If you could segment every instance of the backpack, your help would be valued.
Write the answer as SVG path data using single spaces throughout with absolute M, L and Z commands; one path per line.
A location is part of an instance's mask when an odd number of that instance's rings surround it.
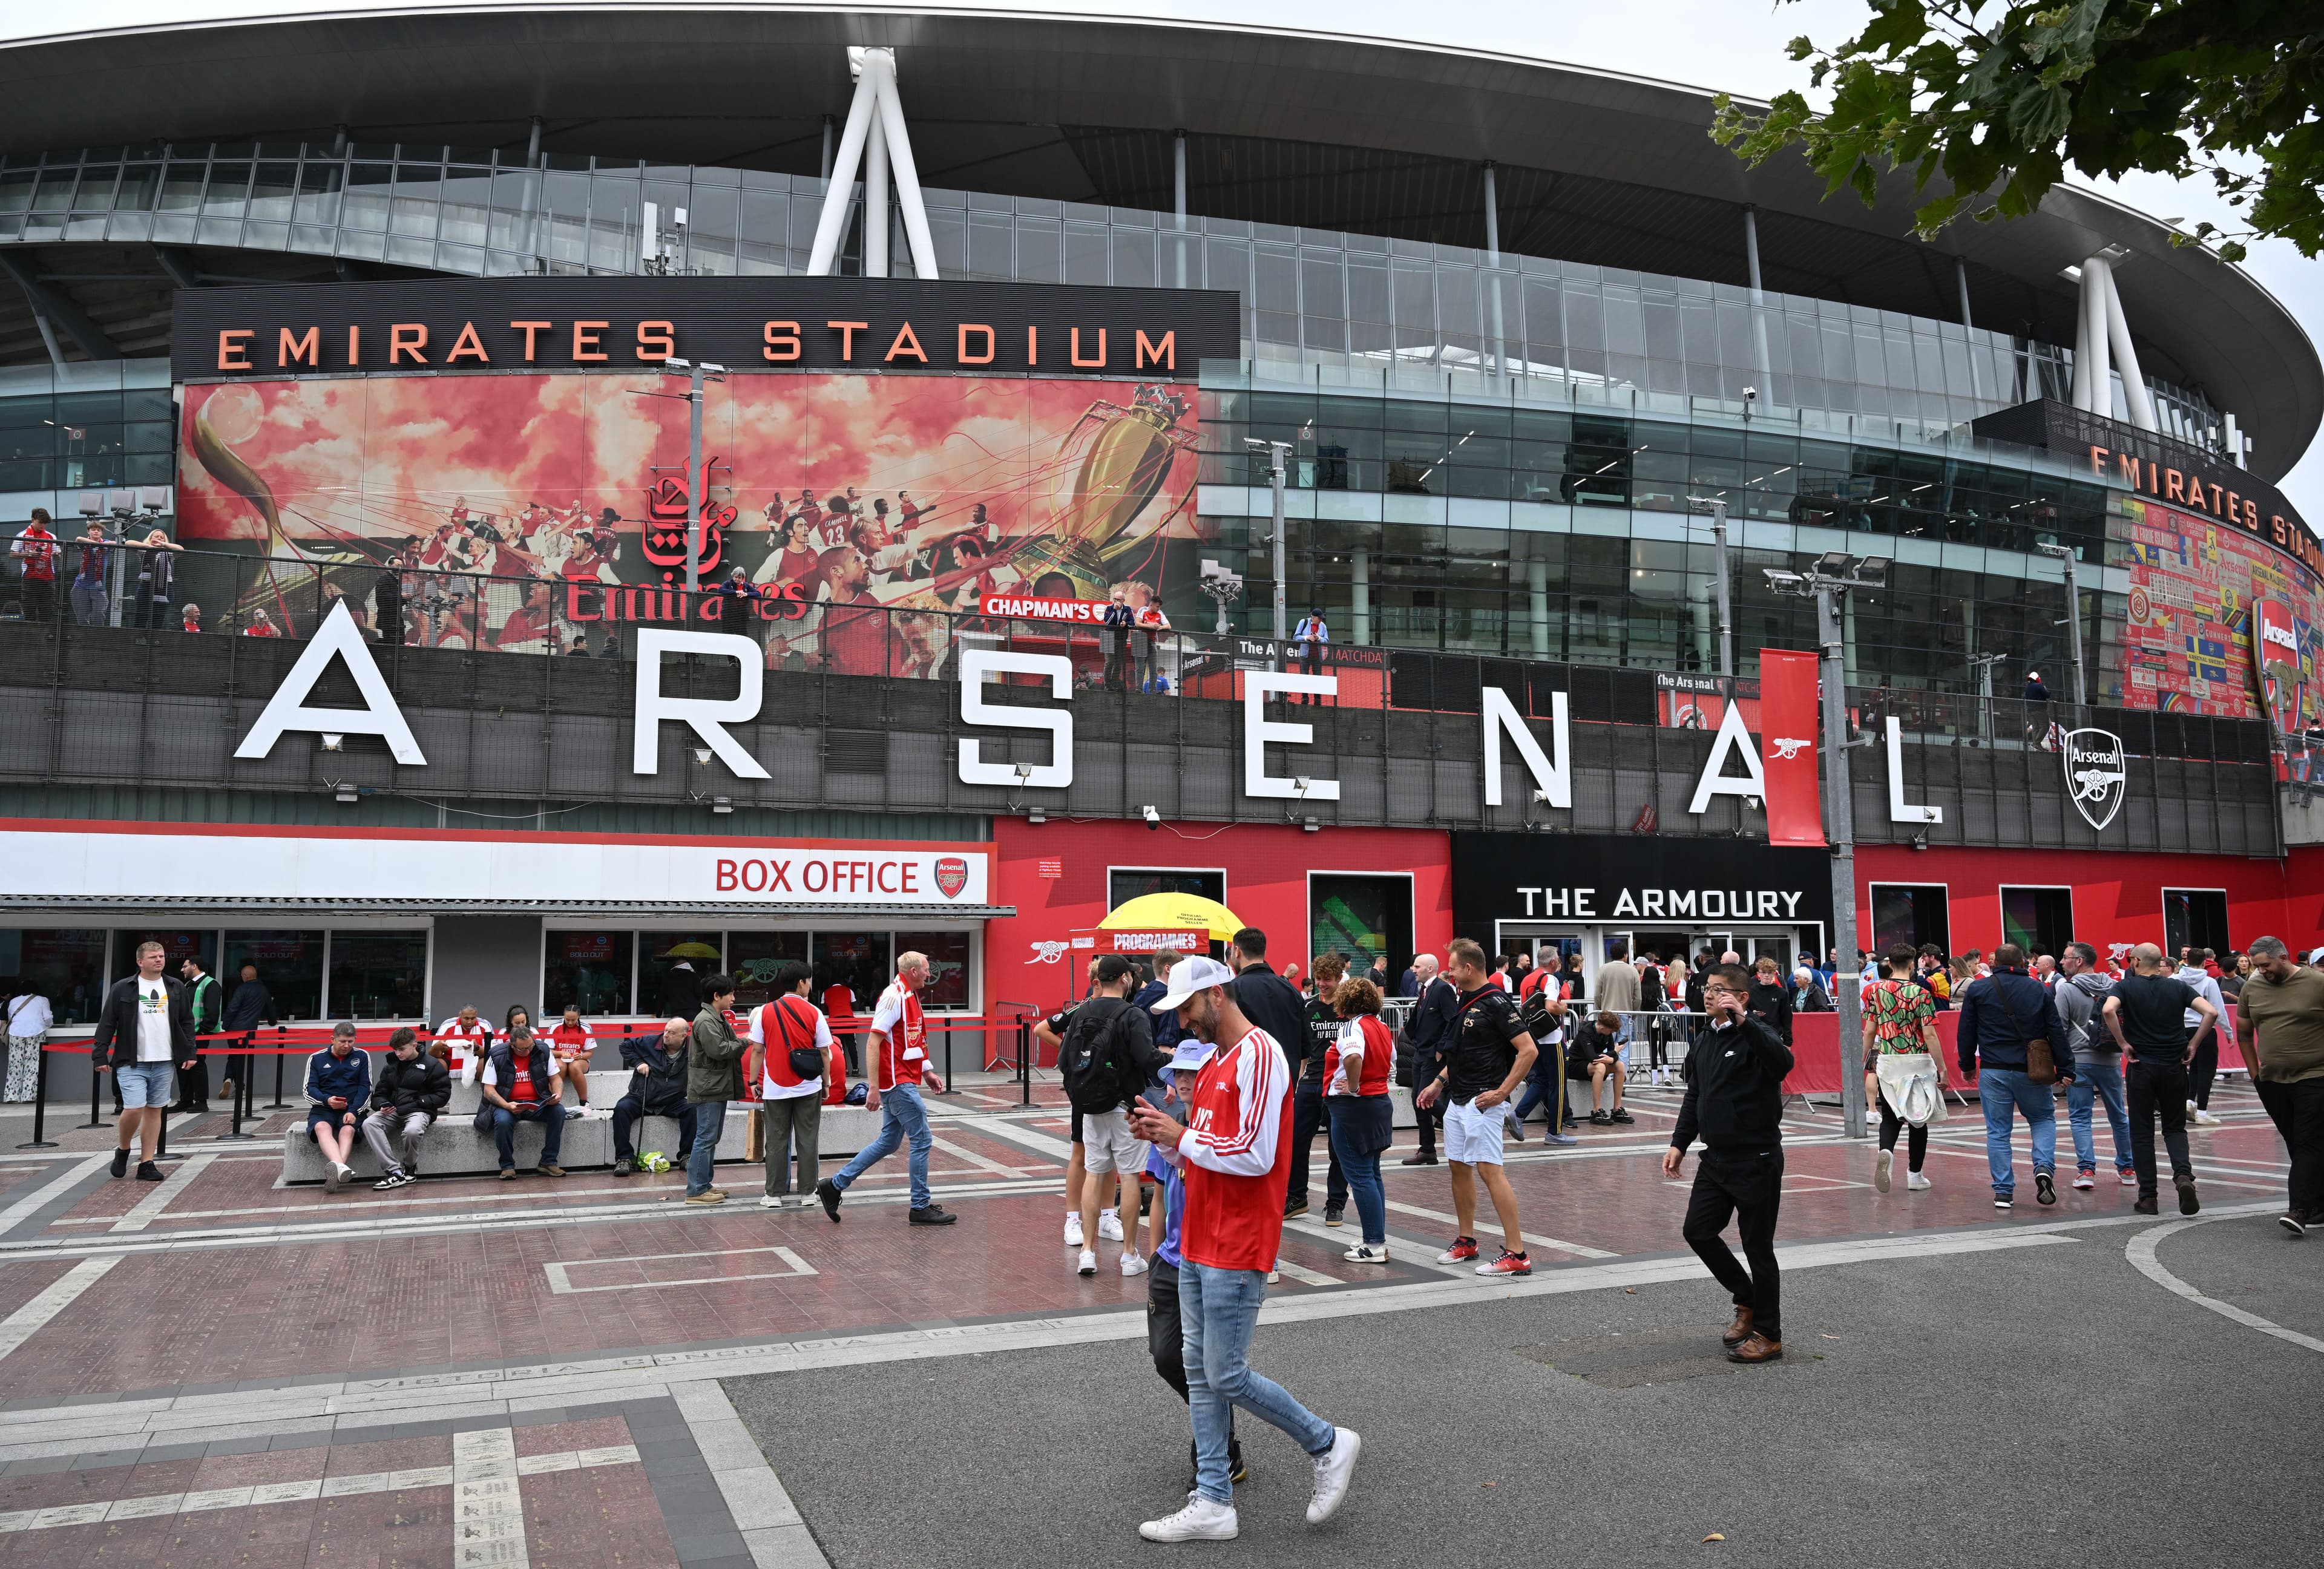
M 1073 1012 L 1060 1050 L 1060 1070 L 1065 1090 L 1073 1108 L 1085 1115 L 1119 1110 L 1134 1094 L 1125 1087 L 1130 1075 L 1125 1022 L 1132 1011 L 1127 1002 L 1118 998 L 1100 997 L 1086 1001 Z

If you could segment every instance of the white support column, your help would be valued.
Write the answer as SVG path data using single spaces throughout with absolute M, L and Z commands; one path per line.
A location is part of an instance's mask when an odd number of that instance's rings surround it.
M 1187 286 L 1186 244 L 1185 234 L 1187 227 L 1187 172 L 1185 132 L 1179 130 L 1174 134 L 1174 211 L 1176 233 L 1176 286 L 1182 289 Z
M 866 72 L 878 71 L 878 107 L 886 162 L 893 170 L 897 203 L 901 215 L 916 277 L 927 281 L 937 281 L 939 272 L 918 173 L 900 104 L 893 51 L 867 51 Z M 888 248 L 883 232 L 882 253 Z
M 1773 389 L 1767 385 L 1772 371 L 1766 335 L 1766 309 L 1754 206 L 1747 204 L 1744 208 L 1747 266 L 1754 337 L 1755 364 L 1762 395 L 1773 398 Z
M 2127 327 L 2111 263 L 2101 262 L 2101 278 L 2104 285 L 2107 334 L 2114 364 L 2118 367 L 2125 385 L 2126 399 L 2132 424 L 2142 430 L 2159 431 L 2159 424 Z
M 1505 370 L 1506 343 L 1502 290 L 1500 245 L 1495 164 L 1488 160 L 1483 166 L 1483 192 L 1488 275 L 1490 288 L 1490 313 L 1494 358 L 1493 371 L 1497 375 Z
M 863 276 L 884 279 L 890 276 L 890 246 L 892 222 L 889 202 L 889 158 L 883 115 L 875 111 L 866 143 L 862 236 Z
M 2080 322 L 2073 377 L 2074 407 L 2111 418 L 2110 375 L 2111 367 L 2108 347 L 2107 262 L 2094 255 L 2082 263 Z
M 853 186 L 877 105 L 877 86 L 868 73 L 858 75 L 856 88 L 835 158 L 807 269 L 807 275 L 826 276 L 833 272 L 853 199 Z

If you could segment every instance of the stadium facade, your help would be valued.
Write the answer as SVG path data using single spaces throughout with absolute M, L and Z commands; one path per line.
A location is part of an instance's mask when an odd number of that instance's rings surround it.
M 1912 238 L 1907 190 L 1828 201 L 1803 165 L 1748 170 L 1709 140 L 1707 91 L 1500 56 L 1259 29 L 935 12 L 523 6 L 199 24 L 40 39 L 0 49 L 13 120 L 0 180 L 0 516 L 175 539 L 167 595 L 119 548 L 89 625 L 58 590 L 45 624 L 19 584 L 0 707 L 7 874 L 0 968 L 38 978 L 78 1020 L 142 932 L 267 974 L 294 1014 L 417 1018 L 473 1000 L 650 1013 L 675 952 L 758 974 L 797 955 L 866 999 L 895 951 L 935 955 L 945 1009 L 989 1015 L 1063 995 L 1105 915 L 1139 892 L 1202 892 L 1277 935 L 1278 955 L 1438 946 L 1453 932 L 1581 952 L 1720 941 L 1786 956 L 1831 945 L 1831 878 L 1760 651 L 1817 648 L 1816 608 L 1769 577 L 1826 560 L 1860 580 L 1841 602 L 1860 942 L 2315 940 L 2320 914 L 2308 796 L 2324 594 L 2316 535 L 2275 487 L 2324 419 L 2324 363 L 2280 303 L 2157 218 L 2066 189 L 2025 220 Z M 1332 628 L 1326 659 L 1277 640 L 1311 610 Z M 1114 593 L 1174 630 L 1105 632 Z M 707 363 L 696 471 L 688 372 Z M 750 599 L 687 592 L 740 571 Z

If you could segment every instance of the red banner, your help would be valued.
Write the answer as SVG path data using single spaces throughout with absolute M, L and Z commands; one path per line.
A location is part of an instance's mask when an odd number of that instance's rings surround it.
M 1822 846 L 1826 842 L 1821 830 L 1817 747 L 1819 656 L 1815 653 L 1766 650 L 1761 651 L 1760 728 L 1766 815 L 1772 845 Z

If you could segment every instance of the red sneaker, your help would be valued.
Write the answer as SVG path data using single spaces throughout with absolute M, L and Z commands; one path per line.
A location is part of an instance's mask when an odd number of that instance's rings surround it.
M 1531 1272 L 1529 1255 L 1525 1252 L 1512 1252 L 1503 1247 L 1498 1259 L 1490 1263 L 1478 1266 L 1475 1272 L 1481 1276 L 1529 1276 Z
M 1437 1261 L 1442 1264 L 1452 1264 L 1468 1261 L 1479 1258 L 1479 1246 L 1474 1238 L 1456 1238 L 1449 1249 L 1437 1255 Z

